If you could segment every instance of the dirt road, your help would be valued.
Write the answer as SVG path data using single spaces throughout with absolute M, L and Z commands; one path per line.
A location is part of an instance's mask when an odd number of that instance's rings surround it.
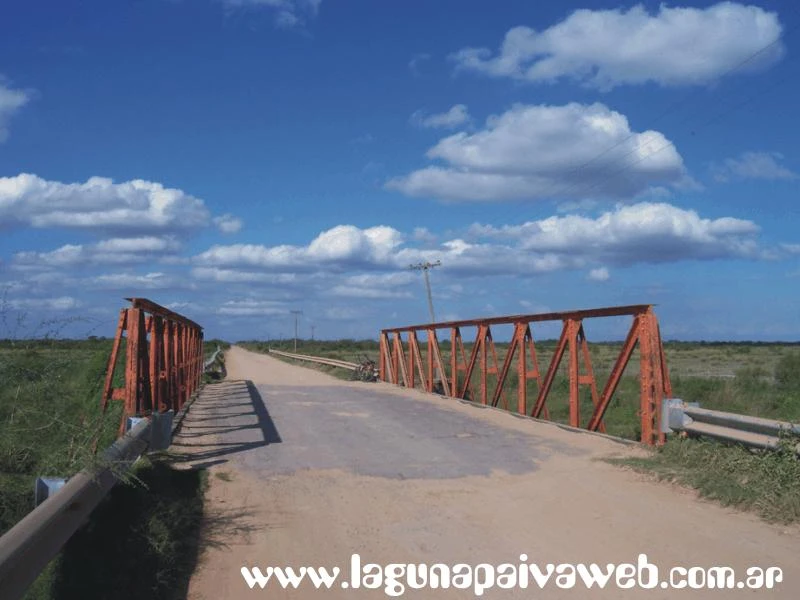
M 192 453 L 195 463 L 210 467 L 208 543 L 191 583 L 188 597 L 198 600 L 253 598 L 385 598 L 384 592 L 335 588 L 319 593 L 306 584 L 297 590 L 247 588 L 240 570 L 244 566 L 340 567 L 349 579 L 351 555 L 358 552 L 364 563 L 518 564 L 523 553 L 534 563 L 633 563 L 641 552 L 665 574 L 671 566 L 732 566 L 740 576 L 748 566 L 780 566 L 785 580 L 773 591 L 628 590 L 624 595 L 633 598 L 724 598 L 747 597 L 796 598 L 800 587 L 800 537 L 797 530 L 768 525 L 756 518 L 698 500 L 690 491 L 654 482 L 601 461 L 603 457 L 631 454 L 639 450 L 601 438 L 384 384 L 351 383 L 234 347 L 226 355 L 228 381 L 209 389 L 192 408 L 175 448 Z M 487 589 L 485 598 L 618 598 L 624 593 L 615 587 L 563 590 L 551 584 L 545 589 Z M 471 590 L 407 590 L 411 598 L 472 598 Z

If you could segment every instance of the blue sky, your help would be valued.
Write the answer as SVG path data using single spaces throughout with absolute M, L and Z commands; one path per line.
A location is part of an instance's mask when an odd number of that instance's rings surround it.
M 429 321 L 421 274 L 406 268 L 414 262 L 442 260 L 431 276 L 437 317 L 451 319 L 655 302 L 666 339 L 800 340 L 800 279 L 797 195 L 800 178 L 797 60 L 800 10 L 791 2 L 673 4 L 585 2 L 292 0 L 141 0 L 131 3 L 8 1 L 0 9 L 0 279 L 6 334 L 30 333 L 42 319 L 75 320 L 66 331 L 111 334 L 124 296 L 142 296 L 181 311 L 206 326 L 206 335 L 232 339 L 292 336 L 292 309 L 302 309 L 301 336 L 322 338 L 375 337 L 380 328 Z M 588 337 L 619 337 L 625 327 L 587 323 Z

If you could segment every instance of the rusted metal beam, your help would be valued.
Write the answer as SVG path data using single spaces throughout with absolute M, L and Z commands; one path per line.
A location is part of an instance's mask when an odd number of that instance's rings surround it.
M 498 376 L 498 382 L 492 400 L 492 406 L 497 406 L 504 387 L 507 376 L 516 351 L 520 344 L 520 330 L 525 325 L 516 323 L 514 333 L 505 357 L 503 365 Z M 525 395 L 525 361 L 524 344 L 520 354 L 521 360 L 519 364 L 518 379 L 518 391 L 522 392 L 523 398 Z M 524 413 L 524 403 L 522 412 Z
M 617 388 L 623 373 L 630 359 L 639 339 L 640 328 L 639 323 L 641 316 L 637 316 L 634 320 L 620 353 L 613 367 L 599 401 L 586 428 L 593 431 L 597 431 L 613 395 Z
M 113 380 L 120 349 L 122 337 L 126 328 L 128 309 L 121 309 L 111 353 L 109 358 L 101 403 L 102 412 L 106 412 L 109 401 L 113 399 Z
M 595 378 L 591 360 L 591 356 L 588 344 L 583 327 L 582 324 L 578 333 L 585 374 L 582 382 L 590 386 L 592 403 L 595 410 L 599 403 L 599 397 Z M 598 427 L 599 431 L 605 433 L 606 429 L 602 419 Z
M 409 387 L 408 375 L 406 371 L 406 361 L 402 344 L 401 334 L 399 332 L 394 334 L 394 346 L 398 368 L 404 386 Z
M 566 321 L 562 327 L 562 332 L 547 372 L 542 386 L 539 391 L 536 402 L 531 412 L 532 417 L 539 418 L 545 406 L 545 403 L 564 353 L 567 346 L 570 327 Z
M 156 303 L 144 298 L 125 298 L 132 303 L 132 308 L 138 308 L 152 315 L 158 315 L 168 319 L 188 326 L 200 330 L 204 329 L 199 324 L 190 319 Z
M 510 409 L 506 393 L 513 361 L 517 359 L 517 412 L 539 418 L 549 418 L 547 401 L 565 355 L 567 355 L 566 373 L 568 381 L 569 425 L 605 432 L 604 417 L 632 354 L 638 345 L 640 357 L 639 385 L 640 389 L 641 441 L 650 445 L 662 443 L 664 438 L 660 431 L 662 399 L 671 395 L 671 386 L 658 323 L 651 304 L 625 306 L 455 321 L 386 329 L 381 331 L 381 379 L 399 384 L 401 376 L 405 384 L 415 384 L 415 368 L 421 375 L 423 387 L 432 391 L 434 365 L 442 381 L 444 394 Z M 598 385 L 584 328 L 584 319 L 632 315 L 633 322 L 601 394 Z M 531 323 L 554 321 L 562 321 L 562 331 L 543 379 L 540 370 Z M 509 323 L 514 326 L 514 331 L 501 366 L 490 326 Z M 450 357 L 447 371 L 436 336 L 437 329 L 450 328 Z M 583 387 L 588 385 L 593 409 L 589 419 L 582 418 L 581 394 Z M 416 334 L 427 332 L 427 378 L 423 376 L 421 354 Z M 461 327 L 477 327 L 477 333 L 467 360 Z M 537 393 L 532 408 L 528 406 L 528 379 L 536 380 Z M 479 372 L 479 399 L 473 395 L 472 386 L 476 368 Z M 409 357 L 405 357 L 401 335 L 408 333 Z M 389 335 L 395 340 L 389 356 Z
M 171 409 L 180 410 L 200 385 L 203 371 L 203 329 L 193 321 L 147 299 L 132 298 L 132 307 L 121 310 L 117 329 L 108 364 L 101 402 L 102 411 L 106 411 L 110 400 L 124 400 L 124 406 L 119 432 L 124 434 L 126 418 L 132 416 L 146 416 L 154 412 L 164 412 Z M 113 378 L 123 339 L 125 339 L 125 387 L 113 390 Z
M 432 328 L 441 329 L 446 328 L 472 326 L 506 324 L 517 322 L 524 322 L 529 323 L 536 322 L 566 320 L 570 319 L 579 320 L 590 318 L 634 315 L 644 313 L 654 305 L 645 304 L 578 310 L 561 312 L 515 315 L 466 320 L 441 322 L 383 329 L 382 331 L 389 333 L 400 332 L 407 332 L 411 330 L 424 330 Z

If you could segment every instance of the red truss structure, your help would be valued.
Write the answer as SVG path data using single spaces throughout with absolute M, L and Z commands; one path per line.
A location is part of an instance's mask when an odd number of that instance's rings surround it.
M 124 401 L 124 407 L 120 430 L 120 436 L 124 431 L 127 416 L 148 416 L 154 412 L 179 411 L 200 385 L 203 369 L 203 328 L 194 321 L 146 299 L 140 298 L 128 298 L 132 306 L 121 310 L 107 370 L 101 402 L 102 410 L 106 411 L 110 401 Z M 125 340 L 125 364 L 124 387 L 114 388 L 114 376 L 123 340 Z
M 380 343 L 379 376 L 381 380 L 408 387 L 417 387 L 417 379 L 423 389 L 455 398 L 466 399 L 510 409 L 505 389 L 509 374 L 515 364 L 518 378 L 516 412 L 538 418 L 549 419 L 547 402 L 560 366 L 566 354 L 569 385 L 569 425 L 604 432 L 604 417 L 625 369 L 638 345 L 640 362 L 639 382 L 640 394 L 641 442 L 648 445 L 662 444 L 665 439 L 660 429 L 662 400 L 673 395 L 657 319 L 652 305 L 633 305 L 551 313 L 506 316 L 470 320 L 443 322 L 381 330 Z M 583 324 L 585 319 L 632 316 L 630 329 L 602 390 L 598 388 Z M 562 330 L 550 363 L 543 375 L 540 368 L 531 324 L 561 320 Z M 514 325 L 513 333 L 503 364 L 499 363 L 491 327 L 505 324 Z M 581 419 L 580 386 L 589 386 L 593 407 L 589 420 Z M 461 331 L 464 327 L 477 327 L 477 333 L 470 354 L 466 353 Z M 450 356 L 447 365 L 443 358 L 437 331 L 449 330 Z M 530 380 L 535 381 L 537 392 L 532 408 L 528 411 L 528 384 Z M 480 385 L 477 396 L 471 387 L 475 371 Z M 491 386 L 487 375 L 496 375 L 496 384 Z

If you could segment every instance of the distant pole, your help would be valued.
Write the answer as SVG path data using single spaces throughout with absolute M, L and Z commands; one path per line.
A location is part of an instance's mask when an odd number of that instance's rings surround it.
M 421 263 L 414 265 L 410 265 L 409 268 L 413 270 L 422 270 L 426 287 L 428 306 L 432 324 L 436 322 L 436 319 L 433 305 L 431 288 L 429 274 L 429 270 L 435 267 L 441 266 L 441 263 L 438 259 L 435 263 L 427 262 Z
M 302 310 L 292 310 L 290 311 L 294 316 L 294 351 L 296 354 L 297 350 L 298 326 L 298 316 L 304 313 Z
M 312 323 L 311 328 L 311 339 L 313 342 L 314 338 L 315 324 L 314 326 Z
M 428 306 L 430 314 L 431 323 L 435 323 L 436 319 L 433 305 L 431 288 L 429 274 L 430 269 L 441 266 L 441 261 L 437 260 L 436 262 L 432 263 L 428 261 L 417 264 L 413 264 L 408 267 L 412 270 L 421 270 L 423 273 L 426 289 Z M 442 379 L 438 363 L 435 370 L 435 386 L 441 387 L 441 381 Z

